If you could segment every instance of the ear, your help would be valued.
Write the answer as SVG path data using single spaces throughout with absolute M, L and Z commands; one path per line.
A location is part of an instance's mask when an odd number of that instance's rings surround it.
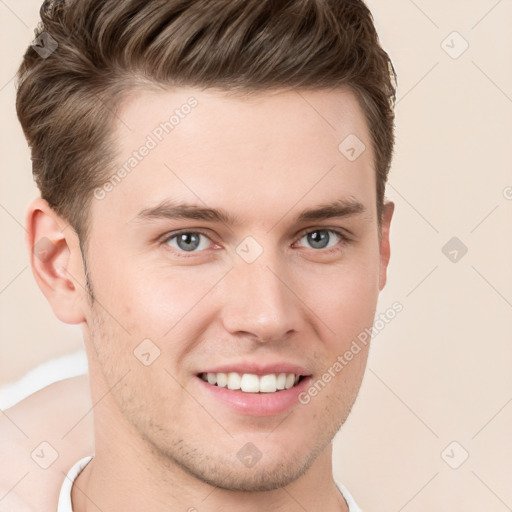
M 70 324 L 77 324 L 86 321 L 83 309 L 84 300 L 87 296 L 85 284 L 85 278 L 78 236 L 72 227 L 56 214 L 46 201 L 41 198 L 37 198 L 29 206 L 26 216 L 26 225 L 27 229 L 26 240 L 29 252 L 30 262 L 36 282 L 50 304 L 56 316 L 63 322 Z
M 387 269 L 390 258 L 390 243 L 389 239 L 390 225 L 395 206 L 393 202 L 387 201 L 383 206 L 381 226 L 381 235 L 379 244 L 380 254 L 379 288 L 379 291 L 383 289 L 387 280 Z

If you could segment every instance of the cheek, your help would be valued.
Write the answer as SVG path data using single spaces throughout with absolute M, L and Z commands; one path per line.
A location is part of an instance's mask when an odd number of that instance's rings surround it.
M 163 265 L 157 265 L 133 266 L 129 269 L 119 266 L 111 277 L 109 289 L 104 291 L 108 294 L 107 301 L 126 323 L 128 331 L 134 334 L 138 333 L 146 337 L 160 338 L 176 326 L 188 315 L 194 316 L 201 307 L 201 301 L 223 274 L 208 266 L 194 267 Z
M 330 329 L 330 333 L 334 339 L 336 344 L 344 344 L 348 342 L 366 328 L 372 325 L 375 313 L 378 296 L 378 268 L 375 264 L 369 265 L 360 262 L 356 265 L 348 265 L 332 273 L 328 278 L 326 277 L 309 280 L 308 304 Z

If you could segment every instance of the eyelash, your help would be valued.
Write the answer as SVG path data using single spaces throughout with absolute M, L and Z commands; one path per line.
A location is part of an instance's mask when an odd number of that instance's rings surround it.
M 321 228 L 309 229 L 300 232 L 297 236 L 298 241 L 305 236 L 311 233 L 326 231 L 324 232 L 335 233 L 341 240 L 334 246 L 327 249 L 317 249 L 311 248 L 313 251 L 324 254 L 329 254 L 340 251 L 342 248 L 352 241 L 345 233 L 339 230 L 326 227 Z M 160 243 L 161 245 L 166 246 L 172 251 L 180 257 L 188 258 L 206 251 L 207 250 L 197 251 L 190 251 L 187 255 L 187 251 L 177 250 L 167 245 L 170 240 L 182 234 L 201 234 L 213 242 L 208 235 L 208 234 L 201 230 L 182 230 L 169 233 L 164 236 Z

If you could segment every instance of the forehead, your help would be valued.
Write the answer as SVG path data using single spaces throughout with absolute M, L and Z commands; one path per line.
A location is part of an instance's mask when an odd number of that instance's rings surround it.
M 243 95 L 216 89 L 201 90 L 193 88 L 178 88 L 170 90 L 152 90 L 139 88 L 131 91 L 122 103 L 114 130 L 121 148 L 130 149 L 140 143 L 140 137 L 152 134 L 160 143 L 172 130 L 174 138 L 181 137 L 191 143 L 195 141 L 214 143 L 228 138 L 235 143 L 245 142 L 254 144 L 269 143 L 278 135 L 281 148 L 286 140 L 292 145 L 305 137 L 328 137 L 328 143 L 336 143 L 340 137 L 353 133 L 367 139 L 366 120 L 354 93 L 346 88 L 331 91 L 317 90 L 297 90 L 265 91 Z M 212 125 L 218 127 L 218 131 L 211 131 Z
M 261 212 L 274 205 L 287 209 L 294 203 L 334 200 L 339 196 L 365 199 L 369 210 L 374 199 L 375 177 L 370 138 L 364 115 L 354 94 L 348 90 L 324 91 L 268 91 L 248 96 L 232 95 L 223 91 L 178 88 L 164 91 L 136 90 L 129 95 L 118 112 L 115 127 L 117 177 L 104 179 L 111 182 L 104 199 L 93 207 L 100 209 L 108 208 L 127 220 L 143 208 L 170 198 L 220 207 L 226 204 L 241 218 L 256 207 Z

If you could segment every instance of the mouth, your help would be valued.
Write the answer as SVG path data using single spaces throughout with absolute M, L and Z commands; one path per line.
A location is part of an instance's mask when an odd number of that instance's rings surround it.
M 278 393 L 295 387 L 308 376 L 291 373 L 273 373 L 260 375 L 249 373 L 227 372 L 212 373 L 203 372 L 196 375 L 202 380 L 213 386 L 234 391 L 240 391 L 244 393 L 259 394 L 267 394 Z
M 293 365 L 280 363 L 279 367 L 288 366 L 288 368 L 275 368 L 279 373 L 268 373 L 274 368 L 259 368 L 254 364 L 252 369 L 247 368 L 248 373 L 242 373 L 243 368 L 238 368 L 239 372 L 230 371 L 226 368 L 214 368 L 224 372 L 217 372 L 209 371 L 196 374 L 196 380 L 199 386 L 200 393 L 204 393 L 205 398 L 215 400 L 220 406 L 219 413 L 226 407 L 231 411 L 242 415 L 258 417 L 269 417 L 285 413 L 300 404 L 299 397 L 311 385 L 312 375 L 306 374 L 307 370 Z M 297 373 L 284 373 L 286 372 L 299 372 Z M 252 366 L 248 364 L 244 366 Z

